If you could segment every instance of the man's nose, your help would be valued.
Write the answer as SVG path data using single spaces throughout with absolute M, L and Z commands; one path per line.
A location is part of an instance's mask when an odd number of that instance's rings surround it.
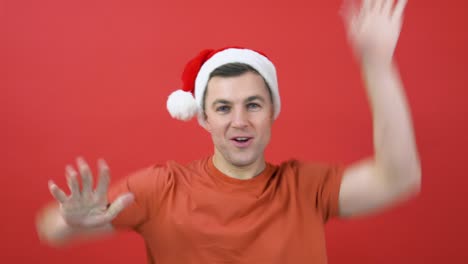
M 235 109 L 237 110 L 233 111 L 232 120 L 232 126 L 236 128 L 243 128 L 247 126 L 248 124 L 248 113 L 243 109 Z

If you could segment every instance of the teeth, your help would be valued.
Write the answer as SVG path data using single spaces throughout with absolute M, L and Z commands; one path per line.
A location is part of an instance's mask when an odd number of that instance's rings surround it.
M 245 137 L 239 137 L 234 139 L 237 141 L 246 141 L 249 139 Z

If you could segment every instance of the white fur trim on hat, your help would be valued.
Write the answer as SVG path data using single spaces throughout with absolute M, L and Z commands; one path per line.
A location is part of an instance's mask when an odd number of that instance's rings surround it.
M 204 91 L 206 89 L 210 74 L 217 68 L 228 63 L 243 63 L 249 65 L 259 72 L 268 84 L 271 91 L 273 101 L 274 113 L 274 118 L 276 119 L 280 113 L 281 103 L 278 88 L 278 84 L 275 66 L 273 64 L 268 58 L 259 53 L 249 49 L 230 48 L 219 52 L 214 55 L 203 64 L 199 72 L 195 81 L 195 99 L 199 109 L 202 109 Z
M 206 50 L 200 53 L 199 56 L 187 64 L 186 69 L 183 76 L 184 85 L 183 90 L 177 90 L 170 95 L 167 101 L 167 109 L 172 117 L 181 120 L 188 121 L 198 113 L 202 113 L 203 102 L 203 98 L 210 74 L 217 68 L 229 63 L 243 63 L 248 65 L 255 69 L 264 79 L 268 85 L 272 96 L 274 113 L 274 119 L 278 117 L 281 108 L 280 97 L 278 89 L 278 84 L 275 66 L 267 57 L 253 50 L 242 48 L 228 48 L 217 52 L 206 61 L 207 52 L 211 52 L 210 50 Z M 200 70 L 191 68 L 194 64 L 196 68 L 197 63 Z M 187 79 L 186 73 L 189 74 Z M 199 123 L 200 119 L 201 115 L 199 115 Z
M 194 98 L 190 92 L 186 92 L 182 90 L 177 90 L 169 95 L 167 102 L 167 109 L 172 117 L 180 120 L 187 121 L 194 117 L 198 111 L 197 104 Z

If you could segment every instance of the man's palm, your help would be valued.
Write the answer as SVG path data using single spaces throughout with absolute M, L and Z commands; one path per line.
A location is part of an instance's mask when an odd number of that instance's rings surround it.
M 345 4 L 343 12 L 349 39 L 357 56 L 362 60 L 367 61 L 383 61 L 387 62 L 391 61 L 398 41 L 401 30 L 404 9 L 408 0 L 362 0 L 362 4 L 359 8 L 355 5 L 353 0 L 348 0 Z
M 77 163 L 82 179 L 82 189 L 80 190 L 78 179 L 78 173 L 70 166 L 66 166 L 66 171 L 67 183 L 71 192 L 68 197 L 53 181 L 49 181 L 49 190 L 54 197 L 60 204 L 60 211 L 63 218 L 68 225 L 79 227 L 97 227 L 109 223 L 126 207 L 134 200 L 133 194 L 129 193 L 119 196 L 112 204 L 108 206 L 107 197 L 107 192 L 110 180 L 109 170 L 105 162 L 101 159 L 98 163 L 99 171 L 99 179 L 95 192 L 92 188 L 93 184 L 93 180 L 90 168 L 82 158 L 78 158 Z

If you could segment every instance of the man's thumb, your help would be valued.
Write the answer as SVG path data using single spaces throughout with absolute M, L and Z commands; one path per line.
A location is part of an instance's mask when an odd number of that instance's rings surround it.
M 132 203 L 134 202 L 135 198 L 133 193 L 127 193 L 118 197 L 109 207 L 107 211 L 107 216 L 111 219 L 115 218 L 120 212 Z

